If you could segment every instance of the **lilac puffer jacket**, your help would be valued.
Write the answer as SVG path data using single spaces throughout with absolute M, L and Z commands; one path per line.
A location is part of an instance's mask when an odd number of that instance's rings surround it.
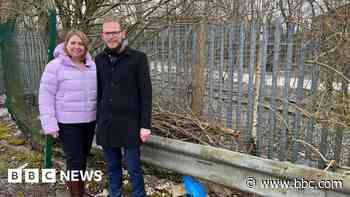
M 87 54 L 86 61 L 87 69 L 83 71 L 79 70 L 78 68 L 65 53 L 63 49 L 63 44 L 61 44 L 56 47 L 54 54 L 55 58 L 47 64 L 41 78 L 39 93 L 39 107 L 41 124 L 45 134 L 54 132 L 59 130 L 58 126 L 58 122 L 63 123 L 86 123 L 96 120 L 96 97 L 97 95 L 96 66 L 89 54 Z

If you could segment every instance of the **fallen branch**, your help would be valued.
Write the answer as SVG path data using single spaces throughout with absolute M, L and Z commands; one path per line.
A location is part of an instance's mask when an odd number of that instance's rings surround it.
M 240 132 L 236 131 L 233 129 L 220 126 L 218 123 L 210 123 L 200 119 L 200 118 L 193 113 L 191 109 L 185 106 L 183 107 L 179 105 L 174 103 L 166 98 L 158 97 L 153 103 L 152 126 L 152 130 L 157 134 L 161 136 L 168 137 L 176 139 L 180 139 L 191 142 L 218 147 L 224 148 L 224 144 L 220 139 L 223 135 L 226 138 L 235 138 L 239 137 Z

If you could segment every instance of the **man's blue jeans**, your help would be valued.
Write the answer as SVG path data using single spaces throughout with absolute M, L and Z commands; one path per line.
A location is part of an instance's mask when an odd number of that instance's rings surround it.
M 110 197 L 121 197 L 122 193 L 122 157 L 124 156 L 124 160 L 126 164 L 128 172 L 130 176 L 133 190 L 132 195 L 134 197 L 145 197 L 146 193 L 144 187 L 143 171 L 141 166 L 140 155 L 140 147 L 123 148 L 124 155 L 123 153 L 122 155 L 121 148 L 116 147 L 112 147 L 110 148 L 103 148 L 105 157 L 107 161 L 108 165 L 109 187 Z

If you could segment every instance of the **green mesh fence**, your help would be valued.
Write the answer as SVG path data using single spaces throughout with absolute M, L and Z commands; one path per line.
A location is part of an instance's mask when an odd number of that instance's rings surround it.
M 1 49 L 0 52 L 0 94 L 4 94 L 5 93 L 4 86 L 4 72 L 2 64 L 2 60 Z
M 2 51 L 0 48 L 0 94 L 4 94 L 5 93 L 4 84 L 4 70 L 2 62 Z M 1 35 L 0 37 L 0 47 L 1 45 L 2 41 L 1 39 Z M 3 32 L 2 28 L 1 30 L 0 28 L 0 32 Z
M 48 53 L 50 37 L 49 32 L 30 31 L 24 26 L 20 18 L 12 18 L 5 23 L 0 25 L 0 52 L 1 58 L 0 79 L 1 81 L 1 67 L 3 71 L 4 85 L 7 98 L 6 104 L 17 124 L 25 134 L 29 137 L 32 144 L 35 149 L 40 150 L 45 142 L 40 130 L 41 130 L 38 108 L 38 91 L 41 74 L 49 59 Z
M 6 49 L 5 44 L 7 44 L 9 40 L 8 39 L 9 35 L 13 30 L 14 26 L 14 22 L 13 20 L 9 20 L 8 22 L 4 24 L 0 24 L 0 91 L 2 95 L 5 91 L 5 79 L 4 81 L 5 74 L 4 76 L 5 69 L 4 64 L 6 64 L 6 61 L 10 61 L 5 58 L 3 58 L 6 54 Z

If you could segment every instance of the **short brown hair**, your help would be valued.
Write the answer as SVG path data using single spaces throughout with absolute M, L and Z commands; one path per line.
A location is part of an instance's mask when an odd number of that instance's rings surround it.
M 86 56 L 86 55 L 88 52 L 88 46 L 89 40 L 87 36 L 84 32 L 76 30 L 75 30 L 68 32 L 66 36 L 65 37 L 64 46 L 64 50 L 67 55 L 68 55 L 68 52 L 67 47 L 66 49 L 69 39 L 73 36 L 77 36 L 81 39 L 85 49 L 85 52 L 82 58 L 82 60 L 84 60 Z
M 122 23 L 123 19 L 122 17 L 112 16 L 105 16 L 103 19 L 102 24 L 113 22 L 118 23 L 120 26 L 121 30 L 125 29 L 124 28 L 124 24 Z

